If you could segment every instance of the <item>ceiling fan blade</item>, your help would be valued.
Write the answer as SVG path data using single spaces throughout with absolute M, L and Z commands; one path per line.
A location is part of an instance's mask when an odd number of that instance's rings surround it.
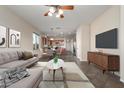
M 60 5 L 46 5 L 44 6 L 53 7 L 58 7 Z
M 64 17 L 63 13 L 61 16 L 60 14 L 60 18 L 63 19 Z
M 44 16 L 48 16 L 49 11 L 45 13 Z
M 65 10 L 73 10 L 74 8 L 74 6 L 73 5 L 70 5 L 66 6 L 59 6 L 60 9 Z

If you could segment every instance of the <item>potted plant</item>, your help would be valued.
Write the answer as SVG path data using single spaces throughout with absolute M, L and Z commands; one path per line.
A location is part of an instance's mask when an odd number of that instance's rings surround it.
M 54 63 L 57 63 L 58 61 L 58 55 L 56 54 L 54 58 Z

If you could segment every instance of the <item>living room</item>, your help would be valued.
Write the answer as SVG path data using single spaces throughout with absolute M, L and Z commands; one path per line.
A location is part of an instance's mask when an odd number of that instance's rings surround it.
M 82 71 L 79 64 L 87 64 L 88 68 L 92 66 L 100 72 L 102 77 L 106 76 L 106 74 L 113 75 L 108 77 L 116 80 L 113 76 L 118 77 L 117 86 L 115 82 L 105 86 L 100 85 L 100 89 L 102 87 L 110 87 L 111 84 L 113 84 L 113 87 L 124 87 L 123 80 L 124 82 L 124 75 L 123 71 L 124 65 L 123 60 L 123 34 L 124 24 L 123 20 L 124 11 L 124 7 L 119 5 L 93 5 L 95 6 L 89 5 L 85 6 L 83 5 L 77 6 L 79 5 L 72 5 L 75 10 L 71 11 L 66 11 L 64 17 L 65 15 L 65 20 L 61 19 L 57 19 L 53 16 L 44 16 L 43 14 L 49 9 L 49 6 L 41 5 L 33 5 L 27 6 L 29 5 L 22 6 L 6 5 L 4 6 L 0 6 L 0 36 L 3 36 L 4 36 L 5 40 L 2 39 L 2 37 L 0 39 L 4 41 L 3 45 L 0 40 L 0 53 L 2 53 L 0 57 L 1 66 L 0 67 L 1 69 L 5 68 L 9 68 L 24 67 L 28 68 L 30 76 L 25 77 L 27 78 L 31 78 L 31 81 L 24 80 L 22 83 L 21 79 L 14 84 L 6 87 L 20 88 L 21 87 L 25 88 L 28 87 L 51 88 L 49 87 L 56 88 L 88 88 L 99 87 L 94 85 L 96 84 L 92 82 L 91 78 L 89 78 L 92 73 L 89 76 Z M 103 69 L 99 69 L 99 66 L 97 67 L 92 64 L 88 64 L 88 52 L 94 52 L 113 55 L 117 55 L 119 57 L 118 61 L 118 65 L 117 69 L 112 70 L 106 69 L 104 73 L 101 73 Z M 109 48 L 103 48 L 99 46 L 96 46 L 97 42 L 96 41 L 96 36 L 104 32 L 108 32 L 116 28 L 116 39 L 114 43 L 116 45 Z M 65 66 L 61 69 L 56 71 L 56 70 L 52 68 L 49 69 L 43 68 L 54 59 L 53 55 L 55 50 L 59 51 L 58 56 L 62 59 L 61 62 Z M 10 59 L 20 55 L 19 51 L 23 51 L 25 56 L 31 56 L 30 51 L 34 54 L 31 59 L 27 59 L 21 62 L 25 64 L 16 63 L 18 59 Z M 68 24 L 72 24 L 72 28 L 76 27 L 75 31 L 70 31 L 74 29 L 63 29 L 61 28 L 65 26 L 69 27 L 66 20 L 65 22 L 67 16 L 71 22 Z M 17 35 L 18 39 L 17 45 L 12 45 L 12 42 L 15 42 L 11 37 L 14 32 Z M 38 18 L 40 14 L 42 22 L 38 22 L 37 15 L 32 13 L 39 13 Z M 50 53 L 46 53 L 49 49 L 53 51 L 50 55 L 46 55 Z M 51 21 L 52 27 L 50 25 L 48 20 L 60 20 L 58 21 Z M 62 25 L 64 26 L 58 27 L 57 22 L 60 22 L 59 26 Z M 41 59 L 45 56 L 48 60 Z M 28 85 L 23 86 L 25 81 Z M 80 14 L 80 17 L 77 16 L 76 13 L 78 13 Z M 75 16 L 71 19 L 70 15 Z M 40 24 L 37 26 L 32 24 Z M 16 53 L 12 51 L 17 51 L 18 53 L 14 54 Z M 40 12 L 44 9 L 45 12 Z M 6 55 L 3 54 L 10 52 Z M 35 10 L 37 12 L 31 12 Z M 46 21 L 42 20 L 46 18 Z M 71 20 L 74 18 L 77 20 Z M 32 21 L 26 21 L 30 19 Z M 37 28 L 41 26 L 41 29 Z M 45 29 L 49 26 L 49 29 Z M 61 33 L 58 31 L 64 31 Z M 68 30 L 71 33 L 67 33 Z M 48 26 L 44 25 L 45 24 L 48 24 Z M 56 60 L 56 55 L 54 60 Z M 12 61 L 8 63 L 9 60 Z M 5 64 L 2 62 L 5 61 Z M 50 70 L 53 69 L 53 72 Z M 81 11 L 77 11 L 77 9 Z M 85 18 L 81 18 L 82 16 Z M 43 25 L 40 23 L 45 23 L 43 24 Z M 27 51 L 29 53 L 25 53 Z M 11 62 L 15 61 L 15 63 Z M 31 82 L 29 84 L 27 82 Z M 112 38 L 111 37 L 106 39 Z M 41 7 L 41 9 L 38 8 Z M 92 69 L 89 70 L 92 71 Z M 84 14 L 85 11 L 85 16 Z M 57 45 L 57 50 L 56 48 Z M 76 62 L 73 61 L 78 61 Z M 114 70 L 114 75 L 113 73 Z

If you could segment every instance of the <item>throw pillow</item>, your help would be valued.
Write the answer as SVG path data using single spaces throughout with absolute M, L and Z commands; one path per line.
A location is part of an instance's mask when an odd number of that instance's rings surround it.
M 25 77 L 29 76 L 29 74 L 26 70 L 25 68 L 11 68 L 13 69 L 9 69 L 8 71 L 5 71 L 5 75 L 6 75 L 4 80 L 5 82 L 5 86 L 7 87 L 20 80 L 24 78 Z
M 23 59 L 23 52 L 21 51 L 17 51 L 17 53 L 20 61 L 21 60 Z
M 6 87 L 7 87 L 18 81 L 19 81 L 19 80 L 16 75 L 17 71 L 17 68 L 12 68 L 7 71 L 5 71 L 6 76 L 5 79 L 5 83 Z
M 27 68 L 18 68 L 17 71 L 17 78 L 21 80 L 21 79 L 30 75 L 26 69 Z
M 33 57 L 33 54 L 30 52 L 25 52 L 27 51 L 23 52 L 23 59 L 25 60 L 29 59 Z

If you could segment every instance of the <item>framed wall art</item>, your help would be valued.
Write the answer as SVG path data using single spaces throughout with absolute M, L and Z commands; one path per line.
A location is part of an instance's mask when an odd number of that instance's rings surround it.
M 9 47 L 20 47 L 20 45 L 21 33 L 18 31 L 11 29 L 9 29 Z
M 0 26 L 0 48 L 3 48 L 7 46 L 7 28 L 3 26 Z

